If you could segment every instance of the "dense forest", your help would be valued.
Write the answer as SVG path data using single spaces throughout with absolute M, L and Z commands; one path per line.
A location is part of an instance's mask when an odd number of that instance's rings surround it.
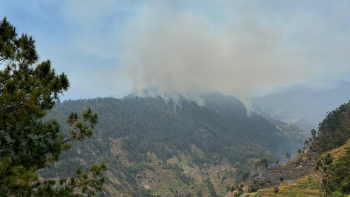
M 319 153 L 326 152 L 343 145 L 350 137 L 350 102 L 342 105 L 336 109 L 328 113 L 326 117 L 319 125 L 319 129 L 318 144 L 317 149 Z
M 296 139 L 287 137 L 261 116 L 254 114 L 247 116 L 247 111 L 243 104 L 236 98 L 215 93 L 202 95 L 205 105 L 201 106 L 194 102 L 183 98 L 178 103 L 158 97 L 131 97 L 122 99 L 106 98 L 71 100 L 58 103 L 54 109 L 48 113 L 45 120 L 56 119 L 62 124 L 63 131 L 67 130 L 65 123 L 67 115 L 72 111 L 81 112 L 89 107 L 99 115 L 99 122 L 95 128 L 95 136 L 83 143 L 75 143 L 72 151 L 63 155 L 56 166 L 47 171 L 41 173 L 43 177 L 51 177 L 55 176 L 64 177 L 71 174 L 71 165 L 80 165 L 83 169 L 86 164 L 93 164 L 97 161 L 107 163 L 109 171 L 117 178 L 119 184 L 110 182 L 117 191 L 136 196 L 144 196 L 139 192 L 147 192 L 138 190 L 140 182 L 136 178 L 146 170 L 155 171 L 152 162 L 152 154 L 156 156 L 158 163 L 163 170 L 167 169 L 172 171 L 174 176 L 188 187 L 192 185 L 192 192 L 197 189 L 193 186 L 195 182 L 192 177 L 186 174 L 178 164 L 180 161 L 188 167 L 200 170 L 209 168 L 210 165 L 215 166 L 225 162 L 237 169 L 229 176 L 234 176 L 232 180 L 240 181 L 243 173 L 249 170 L 251 163 L 247 162 L 251 159 L 267 158 L 271 163 L 279 159 L 287 152 L 295 149 Z M 121 143 L 121 152 L 114 154 L 110 153 L 116 141 Z M 177 158 L 178 163 L 167 164 L 170 158 Z M 206 179 L 202 184 L 211 189 L 210 181 Z M 210 193 L 215 194 L 212 188 Z M 181 161 L 184 156 L 188 158 Z

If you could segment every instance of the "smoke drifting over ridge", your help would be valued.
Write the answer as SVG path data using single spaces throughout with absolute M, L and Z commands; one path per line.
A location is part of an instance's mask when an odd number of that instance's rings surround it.
M 159 6 L 144 6 L 135 20 L 127 24 L 129 31 L 124 47 L 125 51 L 120 62 L 126 69 L 134 86 L 134 90 L 138 91 L 148 87 L 156 87 L 159 92 L 174 96 L 180 94 L 192 99 L 209 90 L 217 90 L 225 94 L 236 96 L 249 108 L 251 96 L 257 91 L 263 88 L 272 88 L 277 86 L 291 84 L 308 79 L 316 74 L 324 72 L 324 66 L 320 65 L 314 66 L 320 62 L 313 60 L 322 57 L 322 52 L 318 58 L 307 46 L 308 55 L 304 51 L 292 46 L 286 38 L 285 32 L 275 26 L 267 25 L 262 21 L 247 14 L 243 14 L 231 20 L 226 18 L 222 23 L 195 12 L 183 10 L 173 10 L 163 4 Z M 342 65 L 333 69 L 340 72 L 344 69 Z

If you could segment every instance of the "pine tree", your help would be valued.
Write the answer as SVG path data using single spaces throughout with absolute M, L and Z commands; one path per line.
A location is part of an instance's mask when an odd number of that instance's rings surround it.
M 301 154 L 302 152 L 302 150 L 300 149 L 298 149 L 298 154 Z
M 69 84 L 68 77 L 64 73 L 57 75 L 49 60 L 38 63 L 38 58 L 33 37 L 26 34 L 17 37 L 16 29 L 4 18 L 0 23 L 0 69 L 0 94 L 0 196 L 81 196 L 92 195 L 101 190 L 104 180 L 101 173 L 107 169 L 105 164 L 91 166 L 89 173 L 84 173 L 79 170 L 69 179 L 62 179 L 58 181 L 50 180 L 40 180 L 37 171 L 48 167 L 58 160 L 61 153 L 70 149 L 70 142 L 76 140 L 81 141 L 93 135 L 93 128 L 97 121 L 97 115 L 89 109 L 79 118 L 77 114 L 72 113 L 66 122 L 71 126 L 69 137 L 64 136 L 60 130 L 58 122 L 54 120 L 47 122 L 41 120 L 48 110 L 52 109 L 59 99 L 59 95 L 68 90 Z
M 286 157 L 288 160 L 289 162 L 291 159 L 292 154 L 290 153 L 286 153 Z
M 317 130 L 313 129 L 311 131 L 312 139 L 314 140 L 316 137 L 317 132 L 315 131 Z M 311 141 L 311 140 L 310 139 L 310 141 Z

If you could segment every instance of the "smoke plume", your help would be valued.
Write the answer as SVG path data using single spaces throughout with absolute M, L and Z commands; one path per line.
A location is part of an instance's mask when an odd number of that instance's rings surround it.
M 181 95 L 193 98 L 209 90 L 217 90 L 225 94 L 236 96 L 249 108 L 251 95 L 263 88 L 268 88 L 295 83 L 307 79 L 320 72 L 320 68 L 313 66 L 317 62 L 312 60 L 296 47 L 293 47 L 282 29 L 277 26 L 267 25 L 262 21 L 248 13 L 235 17 L 226 13 L 226 18 L 221 20 L 213 19 L 202 14 L 191 11 L 170 9 L 165 4 L 154 6 L 144 6 L 134 20 L 128 23 L 126 27 L 128 34 L 124 37 L 127 41 L 123 44 L 125 53 L 123 54 L 121 62 L 125 67 L 134 85 L 134 90 L 138 91 L 150 87 L 156 87 L 160 93 L 171 95 Z

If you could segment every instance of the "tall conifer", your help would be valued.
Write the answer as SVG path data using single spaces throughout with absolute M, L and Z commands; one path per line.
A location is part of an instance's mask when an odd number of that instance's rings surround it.
M 4 18 L 0 23 L 0 196 L 83 196 L 92 195 L 101 190 L 104 180 L 101 173 L 107 169 L 105 164 L 92 166 L 89 173 L 84 173 L 79 170 L 69 179 L 62 179 L 58 181 L 50 180 L 41 180 L 37 173 L 38 170 L 46 168 L 56 162 L 62 152 L 70 149 L 70 142 L 76 140 L 80 141 L 93 135 L 93 128 L 97 121 L 97 115 L 89 109 L 79 118 L 77 114 L 72 113 L 68 118 L 67 122 L 71 127 L 69 132 L 70 136 L 64 136 L 60 130 L 58 122 L 54 120 L 47 122 L 41 121 L 48 110 L 52 109 L 59 99 L 59 95 L 68 90 L 69 80 L 65 74 L 56 74 L 49 60 L 38 63 L 38 56 L 35 47 L 35 41 L 32 36 L 25 34 L 18 36 L 15 27 Z

